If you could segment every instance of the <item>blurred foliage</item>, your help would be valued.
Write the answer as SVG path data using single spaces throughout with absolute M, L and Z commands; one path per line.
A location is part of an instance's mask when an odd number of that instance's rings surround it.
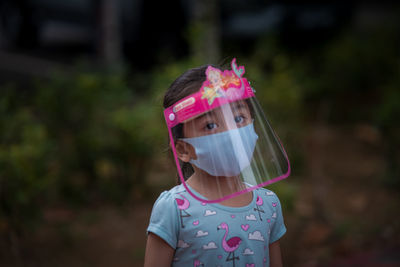
M 70 205 L 77 205 L 99 201 L 110 201 L 114 203 L 123 203 L 131 194 L 132 187 L 139 186 L 142 190 L 146 190 L 146 171 L 155 147 L 163 135 L 162 120 L 159 114 L 160 109 L 156 107 L 150 91 L 147 98 L 138 97 L 128 84 L 129 79 L 124 72 L 112 73 L 92 72 L 83 70 L 72 74 L 56 75 L 53 80 L 38 82 L 33 91 L 16 89 L 12 87 L 2 89 L 2 96 L 0 102 L 0 167 L 0 201 L 1 207 L 0 222 L 8 227 L 21 228 L 28 226 L 40 213 L 43 206 L 49 206 L 49 203 L 66 203 Z
M 274 38 L 268 37 L 259 40 L 250 56 L 245 63 L 247 74 L 257 92 L 257 97 L 262 104 L 282 140 L 286 144 L 289 156 L 294 164 L 294 174 L 300 174 L 302 170 L 304 158 L 303 152 L 306 148 L 299 146 L 304 137 L 300 133 L 305 133 L 304 129 L 312 123 L 330 123 L 343 125 L 357 123 L 366 123 L 379 130 L 384 142 L 387 166 L 386 182 L 390 187 L 399 188 L 400 184 L 400 131 L 399 127 L 400 109 L 400 82 L 399 78 L 400 62 L 400 39 L 395 28 L 379 28 L 371 31 L 360 31 L 349 29 L 326 44 L 309 50 L 297 51 L 287 50 Z
M 168 145 L 167 133 L 162 114 L 162 98 L 167 87 L 185 70 L 206 63 L 192 58 L 159 65 L 151 72 L 142 73 L 91 71 L 78 66 L 74 73 L 56 74 L 52 80 L 38 81 L 32 90 L 15 88 L 11 86 L 1 88 L 0 115 L 0 231 L 30 227 L 44 207 L 58 203 L 78 206 L 99 201 L 115 203 L 126 203 L 137 191 L 145 192 L 150 189 L 145 176 L 157 167 L 159 157 Z M 259 100 L 286 147 L 294 166 L 294 175 L 301 173 L 304 157 L 301 145 L 307 120 L 337 123 L 367 122 L 381 129 L 382 135 L 390 140 L 387 146 L 390 163 L 388 169 L 391 184 L 399 184 L 398 180 L 399 140 L 398 118 L 400 114 L 399 107 L 399 41 L 391 33 L 380 31 L 373 33 L 357 33 L 350 31 L 324 46 L 297 54 L 287 50 L 273 37 L 261 38 L 250 53 L 243 55 L 237 54 L 238 64 L 246 66 L 246 76 L 251 81 Z M 296 188 L 282 183 L 276 189 L 287 205 L 292 210 Z

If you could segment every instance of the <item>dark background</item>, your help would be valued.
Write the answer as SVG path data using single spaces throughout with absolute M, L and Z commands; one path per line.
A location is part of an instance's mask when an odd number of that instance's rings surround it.
M 257 96 L 274 128 L 285 145 L 294 171 L 289 178 L 271 186 L 281 199 L 288 233 L 281 240 L 284 266 L 399 266 L 400 260 L 400 170 L 400 104 L 400 5 L 389 1 L 289 1 L 190 0 L 182 1 L 106 0 L 0 0 L 0 266 L 143 266 L 147 226 L 152 206 L 159 194 L 175 184 L 176 174 L 171 156 L 167 151 L 167 133 L 162 114 L 163 93 L 173 80 L 188 68 L 210 63 L 227 64 L 236 56 L 238 64 L 246 66 L 246 76 L 257 90 Z

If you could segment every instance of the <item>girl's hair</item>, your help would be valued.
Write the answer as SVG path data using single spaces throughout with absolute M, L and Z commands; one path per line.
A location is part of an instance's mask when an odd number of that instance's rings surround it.
M 190 69 L 185 72 L 174 81 L 167 90 L 164 96 L 164 100 L 163 105 L 165 109 L 176 103 L 185 97 L 198 91 L 206 79 L 206 70 L 208 66 L 207 65 L 196 68 Z M 183 124 L 179 124 L 172 129 L 171 128 L 174 140 L 178 138 L 183 138 L 182 125 Z
M 206 65 L 190 69 L 185 72 L 174 81 L 167 90 L 164 96 L 163 106 L 165 108 L 169 107 L 185 97 L 198 91 L 206 79 L 206 70 L 209 65 Z M 194 171 L 190 163 L 179 161 L 180 165 L 185 179 L 189 178 L 193 173 Z M 183 138 L 183 124 L 179 124 L 171 129 L 174 141 L 175 142 L 179 138 Z M 210 66 L 221 69 L 221 67 L 212 65 Z M 178 183 L 180 183 L 179 175 L 178 177 Z

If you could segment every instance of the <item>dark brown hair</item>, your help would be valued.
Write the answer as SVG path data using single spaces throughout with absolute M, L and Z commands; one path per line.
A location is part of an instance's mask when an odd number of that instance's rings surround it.
M 174 81 L 167 90 L 164 96 L 164 100 L 163 105 L 165 109 L 176 103 L 185 97 L 198 91 L 203 83 L 206 79 L 206 70 L 209 65 L 205 65 L 196 68 L 190 69 L 185 72 Z M 183 124 L 179 124 L 171 129 L 173 135 L 174 141 L 178 138 L 183 138 L 182 125 Z
M 204 65 L 199 67 L 190 69 L 185 72 L 174 81 L 167 90 L 164 96 L 163 106 L 165 108 L 169 107 L 185 97 L 198 91 L 206 79 L 206 70 L 209 65 Z M 193 173 L 194 171 L 190 163 L 179 161 L 183 174 L 185 179 L 189 178 Z M 179 138 L 183 138 L 183 124 L 179 124 L 171 129 L 174 141 L 175 142 Z M 212 65 L 210 66 L 221 69 L 221 67 Z M 180 183 L 180 180 L 178 176 L 178 183 Z

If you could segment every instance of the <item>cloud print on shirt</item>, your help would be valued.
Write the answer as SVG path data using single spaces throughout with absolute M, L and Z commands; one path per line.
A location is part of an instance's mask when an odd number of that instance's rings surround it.
M 253 233 L 249 233 L 249 239 L 252 240 L 264 241 L 264 237 L 262 235 L 260 231 L 254 231 Z
M 216 242 L 210 242 L 206 245 L 203 245 L 203 249 L 206 250 L 212 249 L 216 249 L 218 248 L 215 243 Z
M 253 255 L 254 253 L 250 248 L 246 248 L 243 252 L 242 254 L 245 255 Z
M 204 216 L 209 216 L 217 214 L 216 213 L 216 211 L 206 210 L 204 214 Z
M 207 230 L 206 232 L 204 232 L 201 230 L 199 230 L 198 232 L 197 230 L 196 237 L 201 237 L 209 235 L 208 234 Z
M 185 248 L 189 247 L 189 244 L 183 241 L 184 240 L 179 240 L 178 243 L 177 247 L 181 248 Z
M 246 220 L 255 221 L 257 220 L 254 214 L 250 214 L 249 216 L 246 216 Z

